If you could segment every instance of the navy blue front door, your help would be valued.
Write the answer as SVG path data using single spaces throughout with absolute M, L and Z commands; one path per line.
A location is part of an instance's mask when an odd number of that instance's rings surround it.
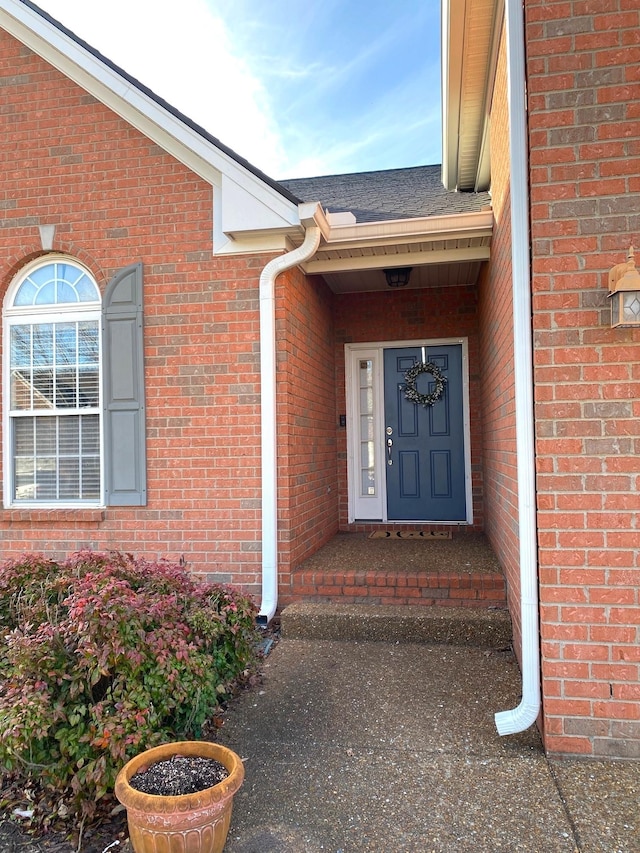
M 458 344 L 437 346 L 384 349 L 385 443 L 386 454 L 387 516 L 389 520 L 406 521 L 466 521 L 464 429 L 463 422 L 462 346 Z M 406 371 L 423 360 L 435 364 L 447 380 L 441 397 L 432 405 L 426 407 L 405 399 Z M 418 375 L 416 385 L 419 394 L 432 394 L 436 382 L 431 374 L 424 372 Z

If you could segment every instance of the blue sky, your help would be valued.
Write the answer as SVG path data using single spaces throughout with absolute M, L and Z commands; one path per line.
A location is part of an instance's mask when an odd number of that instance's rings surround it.
M 47 12 L 271 177 L 280 179 L 441 163 L 440 73 L 440 0 L 249 0 L 109 0 L 107 7 L 85 0 L 35 0 Z

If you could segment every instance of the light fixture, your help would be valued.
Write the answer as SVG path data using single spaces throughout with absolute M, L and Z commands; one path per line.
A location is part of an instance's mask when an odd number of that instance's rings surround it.
M 627 261 L 613 267 L 609 273 L 609 285 L 611 304 L 611 327 L 640 327 L 640 272 L 636 269 L 633 246 L 629 248 Z
M 394 288 L 404 287 L 409 283 L 410 275 L 413 268 L 409 267 L 407 268 L 396 268 L 383 270 L 388 286 Z

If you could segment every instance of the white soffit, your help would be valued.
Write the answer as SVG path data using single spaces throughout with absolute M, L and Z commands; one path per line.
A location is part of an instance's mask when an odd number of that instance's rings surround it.
M 490 184 L 489 141 L 489 117 L 499 42 L 504 14 L 504 0 L 443 0 L 442 9 L 443 117 L 443 182 L 447 189 L 477 192 L 487 190 Z
M 300 227 L 297 205 L 179 118 L 30 7 L 17 0 L 0 0 L 0 26 L 50 64 L 214 187 L 216 214 L 225 217 L 226 193 L 230 196 L 230 218 L 236 232 L 251 231 L 251 251 L 273 251 L 276 245 L 270 236 L 262 244 L 255 234 L 264 230 L 297 231 Z M 214 235 L 214 251 L 233 252 L 236 242 L 219 232 Z M 241 206 L 243 214 L 241 223 L 236 212 Z M 235 250 L 246 251 L 239 240 Z

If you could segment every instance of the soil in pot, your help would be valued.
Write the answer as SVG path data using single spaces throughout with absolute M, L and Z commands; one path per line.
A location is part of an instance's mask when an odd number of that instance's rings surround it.
M 175 796 L 193 793 L 203 790 L 219 783 L 229 776 L 227 768 L 220 762 L 215 759 L 197 756 L 175 755 L 170 758 L 155 763 L 133 775 L 129 781 L 130 786 L 137 790 L 149 794 L 165 796 Z

